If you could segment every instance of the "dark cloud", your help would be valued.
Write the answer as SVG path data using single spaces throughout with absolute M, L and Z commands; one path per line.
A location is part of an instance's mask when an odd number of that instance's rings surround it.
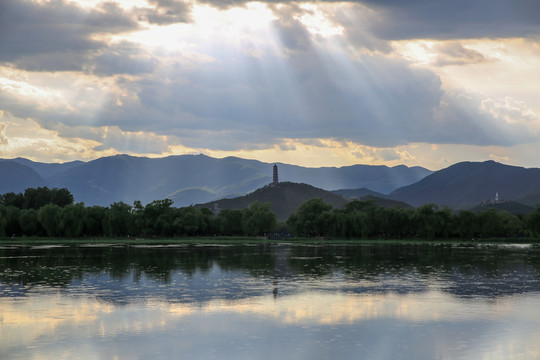
M 501 37 L 526 37 L 537 34 L 540 30 L 540 2 L 536 0 L 462 0 L 444 1 L 422 0 L 313 0 L 303 1 L 271 0 L 261 1 L 268 4 L 296 4 L 302 2 L 325 3 L 346 3 L 362 5 L 358 9 L 365 12 L 366 7 L 374 11 L 370 20 L 370 29 L 377 37 L 387 40 L 401 40 L 418 38 L 449 39 L 456 39 L 486 37 L 494 38 Z M 199 0 L 200 3 L 205 3 L 220 8 L 224 8 L 246 4 L 250 0 Z
M 384 39 L 392 40 L 422 38 L 447 39 L 479 38 L 484 37 L 494 38 L 501 37 L 525 37 L 537 34 L 540 30 L 540 2 L 536 0 L 463 0 L 445 1 L 419 0 L 404 1 L 398 0 L 362 0 L 361 2 L 380 12 L 382 16 L 371 24 L 371 28 L 376 35 Z
M 135 11 L 140 20 L 144 20 L 150 23 L 155 24 L 164 25 L 168 24 L 189 22 L 191 19 L 190 15 L 191 11 L 191 5 L 181 0 L 148 0 L 149 3 L 155 7 L 151 8 L 140 8 Z
M 375 155 L 380 159 L 386 162 L 386 161 L 390 161 L 399 160 L 402 156 L 394 150 L 392 149 L 380 149 L 382 150 L 378 151 L 373 155 Z
M 456 42 L 449 42 L 436 46 L 435 50 L 437 54 L 437 59 L 432 63 L 437 66 L 460 65 L 473 64 L 477 63 L 481 63 L 491 61 L 485 58 L 481 53 L 474 50 L 463 47 L 462 43 Z
M 96 40 L 95 35 L 107 35 L 137 29 L 138 23 L 114 3 L 101 3 L 98 7 L 88 10 L 79 7 L 70 2 L 60 0 L 40 3 L 24 0 L 2 0 L 0 4 L 0 62 L 14 62 L 21 61 L 20 66 L 35 69 L 39 67 L 38 63 L 42 60 L 44 69 L 51 70 L 61 69 L 61 65 L 53 65 L 55 61 L 66 66 L 67 71 L 73 69 L 75 61 L 80 63 L 81 56 L 89 52 L 107 47 L 107 43 L 103 40 Z M 35 56 L 38 58 L 28 59 Z
M 128 74 L 135 75 L 149 73 L 153 72 L 157 65 L 157 60 L 152 56 L 146 53 L 140 46 L 127 42 L 112 45 L 102 53 L 92 58 L 92 60 L 87 71 L 97 75 L 106 76 L 121 74 Z
M 372 31 L 370 27 L 373 22 L 377 22 L 377 18 L 382 15 L 365 5 L 357 4 L 354 8 L 348 7 L 338 7 L 335 12 L 327 15 L 333 22 L 337 26 L 341 26 L 343 30 L 343 35 L 348 43 L 358 48 L 366 49 L 372 51 L 377 51 L 385 53 L 391 52 L 392 48 L 387 40 L 378 38 Z
M 70 51 L 47 53 L 43 53 L 32 55 L 26 55 L 17 57 L 13 62 L 17 68 L 32 71 L 48 71 L 52 72 L 61 71 L 79 71 L 84 70 L 91 59 L 92 52 L 88 49 L 85 51 Z
M 274 21 L 273 25 L 279 37 L 282 46 L 289 52 L 304 52 L 312 50 L 312 36 L 306 28 L 301 22 L 298 17 L 307 11 L 301 9 L 296 6 L 288 6 L 274 9 L 274 14 L 278 15 L 278 19 Z

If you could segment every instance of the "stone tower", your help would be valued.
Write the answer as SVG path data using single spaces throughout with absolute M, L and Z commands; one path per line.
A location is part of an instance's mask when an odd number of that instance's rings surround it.
M 279 182 L 278 179 L 278 169 L 277 164 L 274 164 L 273 169 L 273 182 L 271 183 L 276 184 Z

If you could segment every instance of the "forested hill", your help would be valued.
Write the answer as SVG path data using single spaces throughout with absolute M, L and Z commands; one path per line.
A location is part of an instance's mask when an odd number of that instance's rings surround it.
M 20 158 L 0 161 L 0 194 L 11 192 L 21 192 L 30 187 L 67 188 L 74 196 L 76 202 L 83 202 L 87 205 L 98 205 L 107 206 L 114 202 L 121 201 L 130 204 L 139 199 L 143 204 L 159 199 L 171 198 L 178 207 L 207 202 L 218 199 L 242 196 L 266 185 L 272 181 L 272 168 L 274 164 L 232 157 L 218 159 L 202 155 L 188 155 L 159 158 L 149 158 L 118 155 L 85 162 L 78 161 L 61 164 L 51 164 L 35 162 Z M 308 168 L 278 163 L 280 181 L 288 181 L 309 184 L 326 190 L 366 188 L 383 193 L 388 193 L 402 186 L 412 184 L 432 172 L 420 167 L 395 166 L 397 167 L 358 165 L 336 168 L 332 167 Z
M 197 205 L 198 208 L 208 208 L 214 210 L 236 209 L 240 210 L 248 207 L 255 202 L 264 203 L 270 203 L 270 209 L 276 216 L 280 220 L 285 220 L 304 203 L 311 199 L 318 198 L 331 205 L 335 208 L 339 208 L 349 201 L 339 195 L 317 188 L 307 184 L 303 184 L 288 182 L 282 182 L 277 184 L 268 185 L 253 192 L 247 195 L 230 199 L 223 199 L 203 204 Z
M 423 179 L 414 184 L 397 189 L 388 196 L 393 199 L 403 201 L 415 206 L 431 203 L 439 205 L 446 205 L 456 208 L 470 208 L 486 201 L 493 201 L 497 192 L 501 201 L 507 201 L 520 198 L 524 203 L 530 195 L 540 192 L 540 168 L 526 168 L 506 165 L 491 161 L 485 162 L 461 162 L 427 176 Z

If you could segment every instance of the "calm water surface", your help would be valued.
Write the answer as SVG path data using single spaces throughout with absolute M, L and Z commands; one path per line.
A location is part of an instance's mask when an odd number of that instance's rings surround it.
M 540 247 L 535 245 L 413 244 L 356 245 L 262 244 L 227 245 L 223 244 L 143 246 L 90 244 L 71 246 L 0 246 L 0 359 L 506 359 L 540 359 Z

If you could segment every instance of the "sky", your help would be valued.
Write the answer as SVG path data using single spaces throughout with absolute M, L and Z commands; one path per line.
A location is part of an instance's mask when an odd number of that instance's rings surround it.
M 540 167 L 540 2 L 536 0 L 397 0 L 301 1 L 269 0 L 256 2 L 240 0 L 0 0 L 0 158 L 22 157 L 43 162 L 85 161 L 117 154 L 154 157 L 202 153 L 215 157 L 236 156 L 268 162 L 281 162 L 311 167 L 362 164 L 422 166 L 435 171 L 461 161 L 495 161 L 524 167 Z

